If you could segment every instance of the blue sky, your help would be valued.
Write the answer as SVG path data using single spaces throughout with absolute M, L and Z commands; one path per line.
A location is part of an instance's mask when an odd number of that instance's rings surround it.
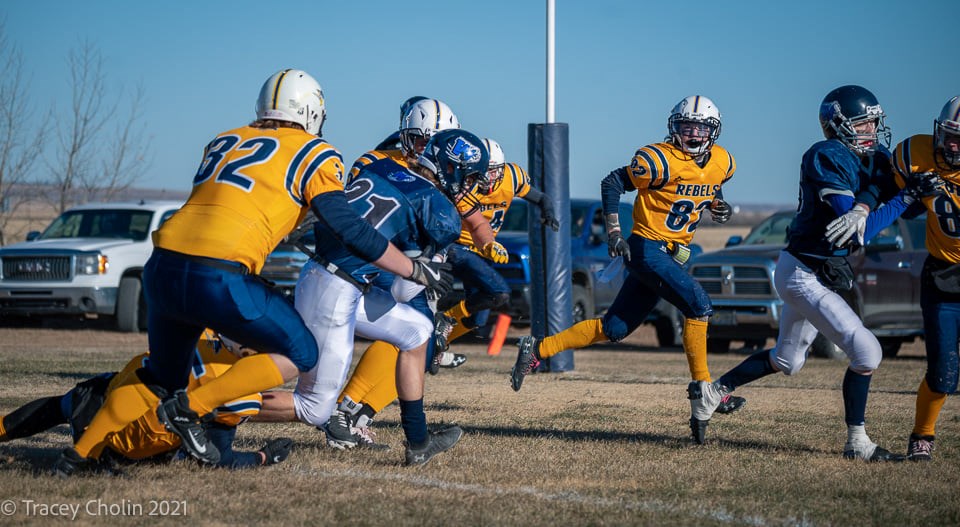
M 145 124 L 149 127 L 154 161 L 137 186 L 187 191 L 205 145 L 217 133 L 250 122 L 260 84 L 274 71 L 292 66 L 314 74 L 325 90 L 328 117 L 323 136 L 340 150 L 348 164 L 397 127 L 400 103 L 412 94 L 440 98 L 456 111 L 464 128 L 500 141 L 508 160 L 527 166 L 527 125 L 545 121 L 545 0 L 301 2 L 282 1 L 166 2 L 17 0 L 5 2 L 0 10 L 9 41 L 24 52 L 37 120 L 51 104 L 62 114 L 69 109 L 67 54 L 82 41 L 92 42 L 103 55 L 113 95 L 122 96 L 141 82 L 146 90 Z M 828 91 L 843 84 L 860 84 L 875 92 L 887 114 L 895 143 L 915 133 L 931 133 L 933 120 L 949 97 L 960 94 L 960 72 L 949 50 L 955 48 L 954 26 L 940 22 L 956 11 L 955 2 L 807 1 L 656 2 L 556 0 L 556 121 L 570 124 L 571 197 L 599 197 L 599 182 L 610 170 L 628 163 L 637 147 L 663 139 L 670 107 L 689 94 L 710 96 L 724 114 L 720 143 L 735 155 L 740 169 L 723 193 L 733 204 L 796 204 L 800 156 L 821 135 L 817 119 L 818 104 Z

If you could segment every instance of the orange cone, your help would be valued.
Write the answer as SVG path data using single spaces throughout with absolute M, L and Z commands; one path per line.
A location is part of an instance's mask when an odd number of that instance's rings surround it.
M 492 337 L 488 346 L 487 354 L 491 356 L 495 356 L 499 355 L 505 340 L 512 318 L 508 315 L 501 313 L 498 316 L 494 329 Z

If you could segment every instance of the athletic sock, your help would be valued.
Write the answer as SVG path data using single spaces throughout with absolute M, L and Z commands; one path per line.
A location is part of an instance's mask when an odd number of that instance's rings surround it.
M 711 381 L 710 375 L 707 363 L 707 352 L 706 343 L 708 322 L 689 318 L 685 319 L 682 339 L 684 350 L 692 380 L 697 381 Z
M 376 341 L 365 350 L 341 395 L 350 397 L 354 401 L 373 406 L 376 411 L 380 411 L 397 398 L 396 381 L 395 377 L 397 358 L 400 352 L 397 347 L 383 341 Z
M 269 354 L 255 354 L 239 360 L 222 375 L 188 393 L 190 408 L 200 416 L 205 416 L 221 405 L 227 402 L 274 388 L 283 384 L 284 380 L 276 364 Z
M 718 382 L 732 392 L 738 387 L 747 384 L 765 376 L 775 373 L 776 371 L 770 364 L 768 350 L 756 352 L 748 357 L 735 367 L 719 378 Z
M 425 414 L 423 408 L 423 398 L 412 401 L 399 401 L 401 417 L 401 422 L 408 445 L 414 449 L 423 447 L 428 442 L 428 433 Z
M 567 349 L 580 349 L 595 343 L 609 340 L 603 332 L 601 319 L 589 319 L 580 322 L 554 335 L 544 338 L 540 344 L 538 355 L 540 359 L 546 359 Z
M 913 429 L 913 433 L 919 436 L 935 436 L 935 426 L 940 412 L 947 398 L 946 394 L 933 392 L 929 387 L 925 378 L 924 378 L 919 386 L 916 401 L 915 425 Z
M 845 374 L 842 385 L 842 391 L 844 403 L 845 415 L 845 421 L 847 425 L 864 425 L 865 421 L 865 411 L 872 375 L 861 375 L 848 368 Z

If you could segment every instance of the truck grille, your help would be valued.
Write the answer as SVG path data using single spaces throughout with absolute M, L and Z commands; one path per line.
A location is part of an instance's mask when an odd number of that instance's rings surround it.
M 70 281 L 72 262 L 71 256 L 5 256 L 3 260 L 3 276 L 5 280 L 30 282 L 35 281 Z
M 761 266 L 738 266 L 721 265 L 715 266 L 705 265 L 692 268 L 691 272 L 707 293 L 712 296 L 749 296 L 753 297 L 764 296 L 768 297 L 774 295 L 768 270 Z

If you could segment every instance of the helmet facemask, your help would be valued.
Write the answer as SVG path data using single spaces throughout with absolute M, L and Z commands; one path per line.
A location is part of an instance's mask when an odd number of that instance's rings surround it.
M 719 119 L 709 118 L 702 120 L 689 119 L 681 114 L 675 114 L 670 116 L 668 123 L 671 139 L 674 145 L 678 147 L 687 154 L 695 158 L 699 157 L 709 152 L 719 136 L 721 125 Z
M 885 147 L 889 148 L 891 139 L 891 133 L 884 123 L 884 115 L 878 108 L 878 112 L 851 118 L 846 118 L 839 110 L 839 105 L 836 106 L 836 114 L 830 122 L 830 127 L 835 137 L 856 154 L 861 155 L 869 155 L 876 151 L 878 144 L 882 143 Z M 874 126 L 863 131 L 863 127 L 871 122 Z
M 946 120 L 942 121 L 938 119 L 935 121 L 934 142 L 935 153 L 939 153 L 947 164 L 952 168 L 956 168 L 960 167 L 960 122 Z
M 490 165 L 488 170 L 477 182 L 477 188 L 479 192 L 485 195 L 489 195 L 498 188 L 503 179 L 505 166 L 503 163 L 498 165 Z

